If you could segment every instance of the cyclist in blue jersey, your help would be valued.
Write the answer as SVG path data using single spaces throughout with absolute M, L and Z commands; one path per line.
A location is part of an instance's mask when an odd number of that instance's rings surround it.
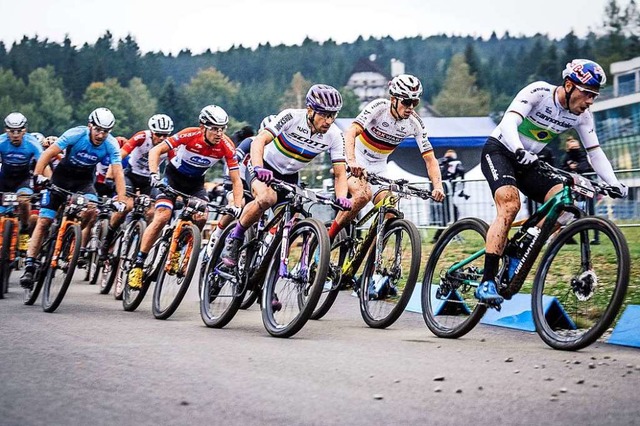
M 50 161 L 64 150 L 65 155 L 56 168 L 50 181 L 57 186 L 72 192 L 84 193 L 87 199 L 97 201 L 94 179 L 96 165 L 106 157 L 113 170 L 117 195 L 113 204 L 118 211 L 124 211 L 126 197 L 124 177 L 118 143 L 110 133 L 115 123 L 115 118 L 108 108 L 98 108 L 89 115 L 88 126 L 79 126 L 68 130 L 40 156 L 34 171 L 37 186 L 45 186 L 49 179 L 43 175 L 43 171 Z M 25 264 L 25 271 L 20 280 L 21 285 L 28 289 L 32 288 L 35 268 L 35 257 L 40 249 L 43 238 L 56 215 L 57 210 L 65 201 L 65 196 L 53 192 L 43 191 L 39 218 L 30 241 Z M 91 227 L 96 215 L 95 209 L 91 209 L 83 214 L 83 247 L 88 240 Z
M 19 250 L 26 250 L 29 240 L 28 230 L 30 209 L 30 197 L 33 193 L 30 176 L 32 163 L 40 158 L 42 151 L 41 145 L 31 133 L 27 133 L 27 118 L 19 112 L 13 112 L 4 119 L 6 133 L 0 135 L 0 162 L 2 166 L 0 170 L 0 192 L 15 192 L 22 196 L 19 199 L 19 217 L 20 221 L 19 240 Z M 50 168 L 44 172 L 50 176 Z

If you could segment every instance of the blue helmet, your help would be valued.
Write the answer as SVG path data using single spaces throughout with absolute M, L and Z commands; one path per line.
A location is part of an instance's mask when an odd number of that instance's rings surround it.
M 310 107 L 315 111 L 323 113 L 328 113 L 339 112 L 343 105 L 342 97 L 338 90 L 331 86 L 320 84 L 316 84 L 310 88 L 306 96 L 306 105 Z
M 563 79 L 568 79 L 576 83 L 599 88 L 600 86 L 604 86 L 606 83 L 606 75 L 602 67 L 594 61 L 583 59 L 575 59 L 565 65 L 567 66 L 563 71 L 562 75 Z

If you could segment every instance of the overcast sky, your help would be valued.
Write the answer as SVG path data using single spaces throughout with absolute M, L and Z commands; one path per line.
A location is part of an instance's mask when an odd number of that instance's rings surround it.
M 75 46 L 86 42 L 93 43 L 109 29 L 117 40 L 130 34 L 135 38 L 142 52 L 161 51 L 174 54 L 187 47 L 194 53 L 230 49 L 234 44 L 252 48 L 267 41 L 273 44 L 300 44 L 306 36 L 317 41 L 324 41 L 330 38 L 339 43 L 354 41 L 359 35 L 379 37 L 389 35 L 395 38 L 441 34 L 481 36 L 487 38 L 494 30 L 500 37 L 508 30 L 511 35 L 543 33 L 553 38 L 561 38 L 573 29 L 578 36 L 585 36 L 590 29 L 597 32 L 602 22 L 606 0 L 567 1 L 563 0 L 492 0 L 488 1 L 462 0 L 224 0 L 0 0 L 0 12 L 3 18 L 0 27 L 0 39 L 8 49 L 25 35 L 61 42 L 67 33 Z M 628 0 L 618 0 L 619 4 L 626 5 Z

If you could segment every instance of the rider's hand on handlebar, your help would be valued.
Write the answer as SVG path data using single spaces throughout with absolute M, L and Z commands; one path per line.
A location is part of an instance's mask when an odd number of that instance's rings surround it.
M 431 194 L 433 199 L 438 202 L 442 202 L 444 200 L 445 196 L 444 190 L 441 188 L 437 188 L 433 189 Z
M 609 196 L 612 198 L 623 198 L 627 197 L 628 193 L 628 187 L 621 183 L 618 183 L 618 185 L 612 185 L 609 189 Z
M 117 201 L 117 200 L 112 202 L 112 205 L 115 211 L 121 213 L 125 211 L 126 207 L 126 203 L 121 201 Z
M 521 148 L 519 148 L 515 151 L 515 155 L 517 162 L 526 167 L 531 167 L 537 164 L 539 159 L 537 155 L 529 151 L 527 151 Z
M 48 186 L 50 180 L 48 177 L 41 175 L 36 175 L 34 178 L 34 189 L 39 190 L 40 190 Z
M 358 178 L 366 176 L 365 175 L 365 169 L 355 161 L 351 162 L 348 162 L 348 169 L 350 172 L 351 176 Z
M 235 205 L 230 205 L 229 208 L 232 212 L 232 214 L 237 220 L 240 216 L 242 211 L 242 207 L 234 206 Z
M 349 199 L 345 197 L 339 197 L 334 201 L 344 210 L 351 210 L 352 206 L 352 201 Z
M 273 173 L 272 171 L 265 168 L 258 166 L 254 166 L 253 170 L 257 179 L 260 181 L 268 184 L 269 183 L 273 180 Z
M 161 179 L 158 173 L 151 173 L 150 176 L 150 183 L 151 187 L 157 188 L 162 186 L 163 184 Z

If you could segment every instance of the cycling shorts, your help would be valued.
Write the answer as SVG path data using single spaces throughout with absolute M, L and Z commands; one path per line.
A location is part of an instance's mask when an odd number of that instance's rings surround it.
M 31 185 L 31 179 L 29 175 L 19 175 L 17 176 L 0 176 L 0 192 L 14 192 L 19 194 L 28 195 L 34 194 Z
M 129 193 L 135 193 L 139 190 L 140 194 L 151 195 L 150 177 L 139 175 L 132 172 L 126 172 L 124 175 L 125 178 L 126 190 Z
M 97 193 L 93 185 L 93 181 L 77 180 L 61 175 L 56 175 L 55 172 L 51 182 L 55 185 L 72 192 L 84 194 L 87 199 L 91 201 L 98 201 Z M 57 211 L 66 202 L 67 196 L 64 194 L 49 190 L 44 190 L 41 194 L 41 204 L 39 217 L 50 219 L 54 219 Z
M 172 165 L 168 165 L 165 172 L 164 183 L 170 187 L 185 194 L 201 199 L 205 202 L 208 202 L 208 195 L 204 185 L 204 177 L 188 177 L 178 171 Z M 160 189 L 154 188 L 152 195 L 156 201 L 155 208 L 167 208 L 172 210 L 177 197 L 171 193 L 165 192 Z

